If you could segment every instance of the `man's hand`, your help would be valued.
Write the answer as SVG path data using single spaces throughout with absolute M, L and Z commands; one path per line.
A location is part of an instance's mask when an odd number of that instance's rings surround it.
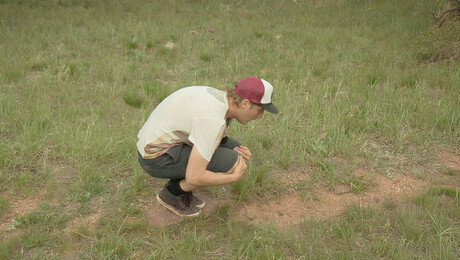
M 228 172 L 226 173 L 230 174 L 235 177 L 234 182 L 238 181 L 244 174 L 247 168 L 247 165 L 245 159 L 244 160 L 243 156 L 239 155 L 234 167 Z
M 234 149 L 238 154 L 242 156 L 246 164 L 250 159 L 252 154 L 248 148 L 249 147 L 242 146 L 238 146 L 240 147 L 235 147 Z

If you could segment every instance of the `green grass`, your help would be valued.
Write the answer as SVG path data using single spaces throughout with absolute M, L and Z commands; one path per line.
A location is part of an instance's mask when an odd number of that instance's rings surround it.
M 154 1 L 0 0 L 0 206 L 0 221 L 15 219 L 12 229 L 0 233 L 0 258 L 99 258 L 103 259 L 220 258 L 302 258 L 313 259 L 334 258 L 458 259 L 460 241 L 458 187 L 433 188 L 397 204 L 390 199 L 382 201 L 383 208 L 352 205 L 339 217 L 323 221 L 304 221 L 283 231 L 271 225 L 253 225 L 230 218 L 231 206 L 222 208 L 216 215 L 185 221 L 167 228 L 149 226 L 142 215 L 142 201 L 153 197 L 163 184 L 144 173 L 137 163 L 136 134 L 154 107 L 176 89 L 192 85 L 208 85 L 223 89 L 242 77 L 252 75 L 268 79 L 275 87 L 274 99 L 281 112 L 243 126 L 233 122 L 228 133 L 250 148 L 254 154 L 245 177 L 234 185 L 207 189 L 211 194 L 243 202 L 257 198 L 267 201 L 287 191 L 313 197 L 308 191 L 317 183 L 346 183 L 357 194 L 373 190 L 373 180 L 352 174 L 359 166 L 377 174 L 402 174 L 430 181 L 458 176 L 455 170 L 439 167 L 435 149 L 441 147 L 457 151 L 460 146 L 460 71 L 458 61 L 446 61 L 438 46 L 442 40 L 450 51 L 458 39 L 457 31 L 434 31 L 430 15 L 442 9 L 445 1 L 358 1 L 354 0 L 290 1 L 184 1 Z M 291 185 L 281 184 L 277 172 L 288 172 L 307 165 L 310 178 Z M 22 196 L 36 197 L 41 203 L 24 214 L 15 214 L 15 206 Z M 94 223 L 88 219 L 96 213 L 101 218 Z M 72 226 L 77 219 L 89 224 Z M 440 183 L 458 186 L 458 181 Z

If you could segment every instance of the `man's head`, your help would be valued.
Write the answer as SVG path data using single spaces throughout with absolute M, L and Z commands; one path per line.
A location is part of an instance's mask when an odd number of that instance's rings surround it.
M 255 77 L 247 77 L 238 82 L 234 90 L 236 94 L 244 99 L 247 99 L 253 103 L 261 107 L 265 110 L 272 113 L 276 114 L 279 112 L 277 107 L 272 104 L 273 86 L 268 82 L 263 79 Z
M 277 114 L 279 110 L 272 104 L 271 100 L 273 92 L 273 88 L 271 84 L 262 79 L 254 77 L 247 77 L 236 83 L 235 89 L 227 89 L 227 95 L 237 108 L 237 113 L 232 114 L 233 117 L 237 119 L 240 123 L 244 124 L 252 120 L 262 117 L 264 110 Z

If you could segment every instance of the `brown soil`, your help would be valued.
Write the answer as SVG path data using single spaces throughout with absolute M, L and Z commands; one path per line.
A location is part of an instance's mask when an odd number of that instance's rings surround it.
M 94 230 L 96 227 L 101 217 L 102 213 L 102 199 L 100 198 L 101 199 L 92 200 L 89 207 L 94 210 L 94 212 L 88 215 L 72 219 L 69 221 L 63 231 L 69 234 L 73 234 L 82 235 L 79 230 L 81 229 L 86 230 Z M 71 210 L 75 210 L 73 209 L 68 209 Z
M 15 197 L 14 200 L 10 198 L 12 196 L 4 195 L 1 196 L 5 196 L 10 203 L 11 208 L 9 212 L 4 215 L 0 220 L 0 233 L 7 231 L 11 228 L 12 222 L 16 217 L 21 217 L 34 210 L 42 203 L 43 196 L 23 197 Z
M 361 206 L 374 205 L 387 199 L 397 201 L 402 200 L 428 186 L 425 182 L 401 175 L 396 176 L 392 179 L 376 174 L 374 178 L 375 187 L 371 187 L 369 190 L 361 194 L 335 192 L 336 189 L 330 189 L 324 188 L 319 185 L 316 187 L 314 192 L 317 199 L 313 200 L 303 199 L 299 194 L 293 193 L 289 193 L 281 194 L 277 201 L 259 202 L 255 201 L 236 207 L 232 216 L 234 220 L 241 220 L 256 224 L 268 224 L 270 223 L 282 228 L 297 224 L 305 220 L 326 220 L 337 216 L 343 213 L 347 206 L 354 203 Z
M 313 188 L 312 192 L 317 199 L 313 200 L 305 199 L 298 193 L 283 193 L 275 200 L 269 200 L 253 201 L 246 203 L 237 203 L 229 201 L 223 201 L 198 193 L 196 195 L 207 201 L 207 205 L 203 211 L 204 214 L 210 214 L 220 206 L 226 203 L 233 204 L 231 215 L 231 219 L 235 221 L 242 221 L 253 224 L 272 224 L 281 228 L 285 228 L 299 223 L 305 220 L 326 220 L 337 216 L 343 213 L 347 206 L 354 203 L 364 206 L 369 205 L 377 205 L 386 200 L 396 202 L 411 196 L 416 193 L 429 186 L 426 182 L 402 175 L 398 175 L 391 179 L 375 173 L 372 177 L 374 185 L 367 191 L 360 194 L 355 194 L 350 192 L 351 190 L 339 184 L 332 189 L 323 187 L 324 185 L 318 185 Z M 182 219 L 161 206 L 156 200 L 154 196 L 150 196 L 143 199 L 144 204 L 142 208 L 145 216 L 147 218 L 150 225 L 161 226 L 166 226 L 179 223 Z M 305 175 L 305 171 L 301 170 L 297 170 L 289 173 L 296 180 Z M 362 175 L 363 171 L 358 171 L 357 174 Z
M 437 151 L 438 156 L 448 169 L 455 171 L 456 171 L 458 175 L 460 172 L 460 155 L 444 149 L 440 149 L 442 150 Z

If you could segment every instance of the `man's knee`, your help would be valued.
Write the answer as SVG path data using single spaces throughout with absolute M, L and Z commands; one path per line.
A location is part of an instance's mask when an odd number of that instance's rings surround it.
M 225 137 L 222 141 L 219 147 L 222 147 L 232 149 L 236 147 L 242 146 L 241 145 L 241 143 L 237 140 L 229 137 Z
M 238 159 L 238 153 L 232 149 L 224 148 L 221 147 L 216 150 L 207 168 L 207 170 L 215 172 L 221 172 L 225 173 L 232 169 L 236 163 Z

